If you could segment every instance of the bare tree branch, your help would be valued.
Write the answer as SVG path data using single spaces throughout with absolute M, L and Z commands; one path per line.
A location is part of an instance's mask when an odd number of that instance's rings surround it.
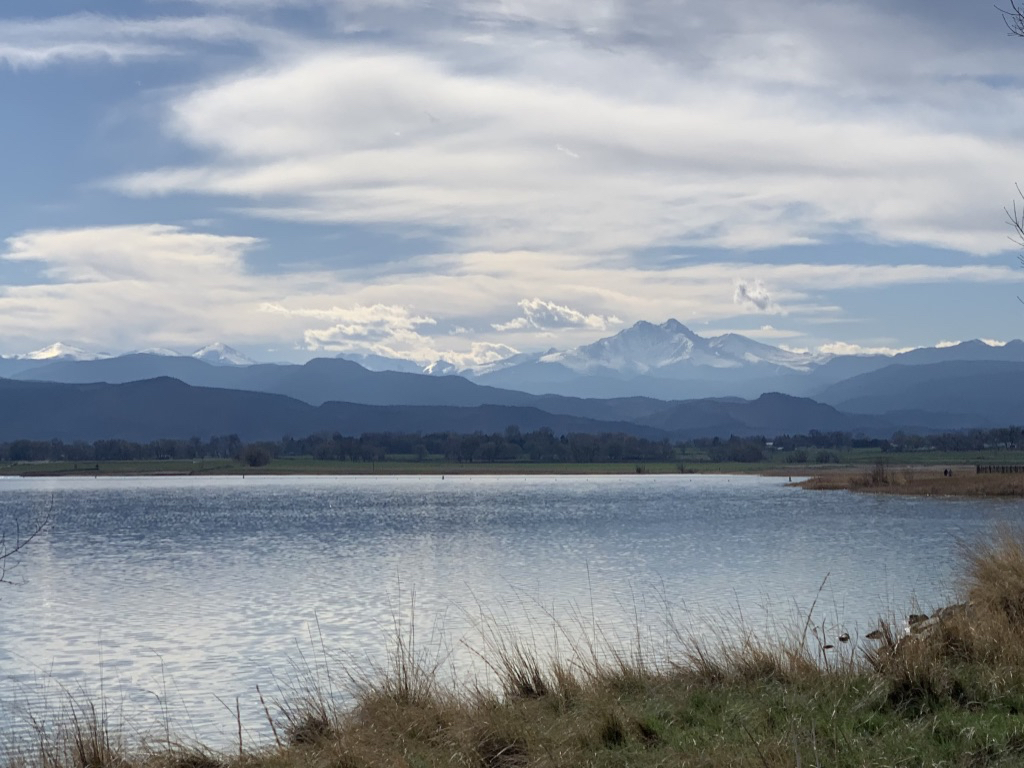
M 6 531 L 0 532 L 0 584 L 10 584 L 14 583 L 8 578 L 8 573 L 18 565 L 18 555 L 37 537 L 47 529 L 51 521 L 52 499 L 51 500 L 51 507 L 42 517 L 31 524 L 27 530 L 23 530 L 21 521 L 15 521 L 14 531 L 10 534 Z
M 1019 211 L 1016 199 L 1009 208 L 1003 208 L 1007 216 L 1007 222 L 1014 228 L 1014 234 L 1010 236 L 1011 241 L 1024 249 L 1024 204 Z M 1024 189 L 1023 191 L 1018 183 L 1016 186 L 1019 196 L 1024 200 Z
M 1013 228 L 1014 234 L 1010 236 L 1010 240 L 1019 247 L 1024 248 L 1024 205 L 1018 210 L 1016 199 L 1010 208 L 1004 208 L 1009 223 Z M 1024 200 L 1024 190 L 1017 184 L 1018 195 Z M 1022 267 L 1024 267 L 1024 254 L 1019 254 L 1018 259 Z M 1024 299 L 1018 296 L 1018 300 L 1024 303 Z
M 1019 3 L 1018 0 L 1010 0 L 1010 9 L 1004 9 L 996 6 L 1002 15 L 1010 35 L 1020 37 L 1024 37 L 1024 3 Z

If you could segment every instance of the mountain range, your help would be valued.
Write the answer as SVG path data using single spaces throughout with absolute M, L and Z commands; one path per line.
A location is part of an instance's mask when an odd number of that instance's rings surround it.
M 248 439 L 277 438 L 329 429 L 353 435 L 361 431 L 496 431 L 514 423 L 524 430 L 545 426 L 557 431 L 618 432 L 666 438 L 841 431 L 884 437 L 897 430 L 928 432 L 1024 423 L 1024 397 L 1018 394 L 1024 375 L 1024 341 L 997 347 L 976 341 L 940 348 L 919 349 L 897 356 L 826 356 L 787 351 L 734 334 L 704 338 L 674 320 L 658 325 L 642 322 L 611 337 L 571 350 L 522 356 L 441 376 L 440 366 L 418 367 L 415 363 L 370 355 L 356 359 L 318 358 L 303 364 L 257 364 L 223 344 L 214 344 L 187 356 L 162 349 L 115 356 L 94 355 L 62 344 L 16 358 L 0 358 L 0 439 L 19 437 L 86 439 L 120 436 L 132 439 L 236 433 Z
M 353 435 L 376 432 L 425 433 L 494 433 L 514 424 L 525 432 L 547 427 L 556 433 L 620 433 L 655 439 L 681 440 L 710 435 L 775 435 L 789 432 L 840 431 L 883 436 L 908 426 L 878 416 L 847 414 L 813 400 L 769 393 L 753 401 L 730 399 L 623 404 L 636 414 L 633 419 L 613 418 L 623 412 L 596 400 L 573 404 L 548 401 L 548 406 L 581 412 L 604 409 L 603 420 L 571 413 L 557 413 L 532 405 L 372 405 L 331 401 L 317 406 L 279 394 L 192 386 L 173 378 L 163 377 L 120 384 L 71 384 L 0 379 L 0 441 L 61 439 L 65 441 L 115 439 L 144 442 L 161 438 L 185 439 L 237 433 L 243 440 L 279 440 L 282 436 L 332 432 Z

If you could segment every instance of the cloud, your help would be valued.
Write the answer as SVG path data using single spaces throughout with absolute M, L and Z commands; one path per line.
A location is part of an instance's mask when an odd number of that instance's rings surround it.
M 702 332 L 702 335 L 715 335 L 736 334 L 755 339 L 778 339 L 797 338 L 805 336 L 805 333 L 801 331 L 775 328 L 773 325 L 764 325 L 759 328 L 753 329 L 741 329 L 719 330 Z
M 487 342 L 478 342 L 472 344 L 468 352 L 449 352 L 442 355 L 437 359 L 442 359 L 454 364 L 457 368 L 462 369 L 477 367 L 500 361 L 519 353 L 518 349 L 507 345 Z
M 797 354 L 805 355 L 810 354 L 811 350 L 806 347 L 795 347 L 790 345 L 784 344 L 778 344 L 777 346 L 781 349 L 792 353 Z
M 217 228 L 275 234 L 268 242 L 156 226 L 28 232 L 8 241 L 7 260 L 18 260 L 17 285 L 0 286 L 0 326 L 7 344 L 39 334 L 103 339 L 107 348 L 134 331 L 146 339 L 130 346 L 165 346 L 204 341 L 214 327 L 235 342 L 258 338 L 325 349 L 356 343 L 416 356 L 478 356 L 547 344 L 556 329 L 561 347 L 590 341 L 619 321 L 668 317 L 732 327 L 753 313 L 786 314 L 788 324 L 846 317 L 846 293 L 902 286 L 936 286 L 1020 283 L 1018 272 L 972 258 L 1011 250 L 1000 206 L 1013 192 L 1006 168 L 1024 167 L 1024 151 L 1012 128 L 1024 119 L 1018 49 L 989 32 L 960 33 L 969 14 L 953 0 L 939 0 L 943 10 L 912 0 L 898 12 L 879 0 L 764 0 L 757 15 L 739 5 L 702 0 L 674 4 L 650 0 L 193 0 L 190 15 L 126 19 L 87 13 L 37 20 L 0 20 L 0 68 L 36 68 L 84 60 L 121 63 L 194 54 L 193 80 L 152 94 L 161 101 L 158 157 L 169 158 L 105 181 L 105 188 L 136 197 L 167 197 L 168 211 L 186 196 L 191 218 L 197 193 Z M 317 270 L 290 263 L 284 233 L 316 233 L 317 227 L 280 228 L 276 222 L 341 224 L 354 240 L 381 232 L 427 244 L 414 256 L 365 257 L 356 270 L 343 245 L 316 253 Z M 932 261 L 897 249 L 871 251 L 904 263 L 817 263 L 794 248 L 763 253 L 759 249 L 835 240 L 873 245 L 913 243 L 955 250 Z M 254 274 L 246 262 L 257 247 L 272 253 L 276 276 Z M 180 14 L 182 2 L 140 5 Z M 127 200 L 126 218 L 153 205 Z M 519 317 L 497 311 L 518 304 Z M 239 220 L 238 212 L 274 223 Z
M 289 309 L 279 304 L 269 303 L 262 306 L 264 312 L 309 320 L 319 320 L 331 323 L 325 327 L 307 328 L 303 334 L 306 349 L 314 352 L 375 354 L 387 357 L 410 359 L 426 365 L 441 359 L 462 369 L 494 362 L 516 354 L 519 350 L 506 344 L 474 341 L 460 344 L 454 349 L 446 345 L 450 338 L 434 339 L 421 331 L 438 325 L 434 318 L 412 313 L 408 307 L 382 304 L 344 308 L 335 306 L 328 309 L 299 308 Z M 465 329 L 455 328 L 450 335 L 456 336 Z
M 68 338 L 105 348 L 172 347 L 206 343 L 211 328 L 218 328 L 239 343 L 265 335 L 271 330 L 256 323 L 254 299 L 264 292 L 281 290 L 282 284 L 275 285 L 246 274 L 245 255 L 262 243 L 256 238 L 193 233 L 174 226 L 152 224 L 132 226 L 30 231 L 8 239 L 0 261 L 19 262 L 27 269 L 38 269 L 21 284 L 0 287 L 0 335 L 10 343 L 22 338 L 38 344 L 41 330 L 54 338 Z
M 947 63 L 934 40 L 901 18 L 839 3 L 772 3 L 766 29 L 753 30 L 746 16 L 703 1 L 672 12 L 651 3 L 459 3 L 433 8 L 422 28 L 411 25 L 425 14 L 412 5 L 329 3 L 348 12 L 382 14 L 397 25 L 384 43 L 370 43 L 356 36 L 181 92 L 168 107 L 168 130 L 202 155 L 198 162 L 132 173 L 110 181 L 115 189 L 137 197 L 189 193 L 234 197 L 253 215 L 302 222 L 336 222 L 407 227 L 445 237 L 454 249 L 539 250 L 616 255 L 648 247 L 693 245 L 748 249 L 822 241 L 838 233 L 889 243 L 919 243 L 984 255 L 1009 249 L 997 202 L 1007 195 L 1006 167 L 1024 166 L 1024 151 L 1010 134 L 981 129 L 970 117 L 973 105 L 1016 113 L 1009 93 L 985 84 L 988 70 L 1013 71 L 995 60 L 980 64 L 968 55 Z M 883 45 L 879 61 L 867 62 L 848 40 L 851 27 Z M 498 23 L 501 33 L 478 41 L 483 23 Z M 895 78 L 915 95 L 897 97 L 889 81 Z M 923 67 L 914 54 L 922 50 L 936 53 Z M 441 29 L 442 17 L 457 29 Z
M 1006 346 L 1009 342 L 991 339 L 983 338 L 978 340 L 990 347 L 997 347 L 997 348 Z M 938 342 L 935 346 L 936 348 L 941 349 L 955 347 L 965 342 L 961 341 L 954 341 L 945 340 Z
M 574 328 L 585 328 L 599 330 L 604 330 L 611 324 L 619 322 L 618 318 L 601 316 L 593 314 L 586 314 L 568 307 L 535 298 L 522 300 L 517 304 L 523 312 L 522 316 L 505 323 L 491 324 L 495 331 L 505 331 L 531 329 L 544 330 Z
M 872 347 L 842 342 L 835 342 L 821 345 L 818 349 L 819 353 L 838 356 L 847 355 L 878 355 L 893 356 L 914 350 L 914 347 L 895 348 L 884 346 L 878 346 Z
M 189 49 L 186 43 L 218 44 L 241 41 L 264 42 L 279 41 L 287 37 L 280 32 L 252 24 L 242 19 L 225 16 L 168 17 L 141 19 L 118 18 L 92 13 L 80 13 L 38 20 L 0 20 L 0 64 L 6 63 L 9 67 L 34 69 L 67 62 L 97 60 L 120 64 L 133 59 L 148 59 L 182 55 Z
M 66 230 L 50 230 L 29 232 L 6 240 L 7 250 L 0 255 L 0 260 L 43 263 L 43 274 L 54 281 L 73 283 L 102 283 L 164 281 L 170 284 L 180 280 L 216 282 L 219 278 L 240 271 L 244 254 L 260 243 L 256 238 L 219 236 L 185 231 L 178 226 L 147 225 Z
M 770 294 L 760 281 L 749 282 L 741 280 L 736 283 L 733 299 L 734 304 L 763 313 L 774 314 L 780 314 L 781 310 L 776 306 Z
M 420 327 L 437 325 L 436 320 L 430 317 L 412 314 L 407 307 L 380 304 L 343 308 L 335 306 L 328 309 L 315 309 L 307 308 L 289 309 L 279 304 L 269 303 L 262 306 L 262 311 L 297 318 L 326 321 L 332 324 L 325 327 L 307 328 L 303 334 L 306 348 L 313 352 L 326 351 L 334 353 L 366 352 L 392 357 L 409 357 L 429 362 L 437 357 L 429 340 L 419 332 Z
M 378 274 L 361 264 L 351 270 L 322 271 L 287 264 L 275 274 L 259 274 L 250 268 L 251 255 L 268 244 L 254 237 L 205 233 L 163 224 L 24 232 L 5 241 L 0 260 L 19 264 L 19 284 L 0 285 L 0 335 L 13 353 L 60 340 L 107 349 L 201 346 L 215 334 L 232 343 L 303 346 L 316 350 L 373 351 L 421 360 L 476 358 L 487 351 L 479 343 L 531 350 L 551 345 L 550 332 L 557 329 L 559 347 L 589 343 L 619 322 L 664 317 L 721 323 L 742 314 L 742 307 L 720 300 L 724 292 L 736 290 L 735 275 L 755 271 L 771 289 L 771 301 L 784 304 L 791 322 L 835 316 L 834 305 L 820 301 L 821 285 L 835 290 L 860 290 L 931 283 L 962 286 L 970 283 L 1008 285 L 1024 281 L 1023 272 L 1010 266 L 906 264 L 902 265 L 701 263 L 686 262 L 660 269 L 576 255 L 522 252 L 453 254 L 424 257 Z M 552 286 L 560 286 L 559 303 L 531 297 Z M 495 310 L 517 303 L 522 316 L 510 321 Z M 447 332 L 452 328 L 476 328 L 473 334 Z M 746 292 L 757 296 L 756 282 Z

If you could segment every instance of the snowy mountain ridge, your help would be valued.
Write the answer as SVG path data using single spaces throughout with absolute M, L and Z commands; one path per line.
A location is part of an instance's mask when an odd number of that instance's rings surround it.
M 213 365 L 240 366 L 247 366 L 255 364 L 254 360 L 231 347 L 219 342 L 214 342 L 192 353 L 191 357 Z
M 39 361 L 74 360 L 85 361 L 111 358 L 112 355 L 104 353 L 96 353 L 59 342 L 57 342 L 46 347 L 21 355 L 15 355 L 14 359 Z
M 799 371 L 806 371 L 828 360 L 830 356 L 818 356 L 790 352 L 735 334 L 704 338 L 676 320 L 671 319 L 660 325 L 641 321 L 613 336 L 569 351 L 552 353 L 540 358 L 540 362 L 560 364 L 578 373 L 593 373 L 606 372 L 621 375 L 645 375 L 680 367 L 736 368 L 764 364 Z

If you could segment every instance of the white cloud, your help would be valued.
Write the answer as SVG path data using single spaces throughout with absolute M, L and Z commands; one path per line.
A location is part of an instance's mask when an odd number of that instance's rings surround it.
M 817 298 L 822 285 L 833 291 L 921 284 L 1020 283 L 1024 274 L 1015 268 L 974 264 L 965 266 L 909 265 L 688 263 L 656 270 L 589 257 L 535 253 L 484 253 L 431 257 L 376 277 L 361 264 L 355 281 L 343 271 L 254 274 L 248 266 L 248 253 L 265 245 L 257 238 L 208 234 L 155 224 L 136 226 L 34 231 L 9 238 L 0 259 L 38 267 L 36 281 L 0 288 L 0 335 L 10 343 L 21 337 L 36 347 L 60 337 L 76 343 L 94 342 L 104 348 L 173 347 L 208 341 L 211 327 L 232 341 L 276 340 L 341 351 L 345 343 L 383 346 L 427 361 L 450 353 L 471 354 L 473 342 L 503 344 L 519 349 L 536 349 L 552 342 L 542 336 L 556 327 L 561 347 L 591 341 L 616 322 L 665 317 L 719 321 L 737 316 L 737 306 L 720 300 L 723 293 L 735 289 L 735 274 L 756 270 L 773 289 L 771 299 L 785 304 L 790 318 L 826 316 L 835 312 Z M 519 303 L 523 322 L 508 324 L 495 309 Z M 559 303 L 538 299 L 522 300 L 551 286 L 561 286 Z M 476 334 L 448 334 L 444 328 L 477 328 Z
M 327 222 L 435 237 L 435 255 L 307 274 L 287 264 L 283 243 L 209 235 L 161 226 L 32 232 L 10 239 L 5 258 L 40 267 L 36 284 L 0 287 L 0 328 L 7 344 L 46 328 L 47 337 L 96 338 L 107 348 L 134 331 L 144 337 L 130 346 L 176 346 L 223 335 L 236 342 L 256 338 L 326 350 L 359 344 L 360 350 L 467 361 L 557 342 L 561 347 L 591 341 L 620 320 L 666 318 L 743 326 L 753 313 L 786 314 L 788 325 L 843 316 L 844 293 L 879 288 L 1021 282 L 1016 270 L 943 255 L 943 264 L 814 264 L 791 253 L 761 258 L 755 249 L 841 237 L 873 244 L 916 243 L 985 255 L 1010 249 L 1000 205 L 1013 192 L 1006 168 L 1024 167 L 1024 152 L 1012 130 L 1024 120 L 1018 52 L 998 39 L 960 37 L 933 14 L 895 13 L 882 2 L 764 0 L 757 15 L 739 5 L 703 0 L 675 4 L 642 0 L 194 0 L 192 16 L 125 19 L 86 13 L 41 20 L 0 20 L 0 67 L 27 68 L 82 61 L 122 62 L 194 53 L 201 57 L 223 43 L 249 42 L 244 66 L 236 57 L 199 58 L 203 79 L 156 93 L 164 103 L 161 141 L 177 141 L 180 165 L 144 167 L 107 183 L 134 196 L 214 195 L 210 220 L 244 233 L 235 213 L 299 222 Z M 245 257 L 254 247 L 279 248 L 278 275 L 252 274 Z M 675 251 L 671 268 L 657 268 L 647 254 Z M 714 252 L 689 245 L 737 249 L 721 264 Z M 787 338 L 769 325 L 751 334 Z M 180 3 L 145 5 L 179 13 Z M 271 14 L 290 5 L 307 13 Z M 519 318 L 498 310 L 519 304 Z
M 702 335 L 708 336 L 709 335 L 714 336 L 732 333 L 755 339 L 777 339 L 798 338 L 807 335 L 802 331 L 775 328 L 773 325 L 764 325 L 759 328 L 753 329 L 745 329 L 741 328 L 737 329 L 718 330 L 703 332 L 702 330 Z
M 41 331 L 53 338 L 70 338 L 102 348 L 175 347 L 201 344 L 209 339 L 210 328 L 218 328 L 238 342 L 264 337 L 270 328 L 259 325 L 254 300 L 263 292 L 282 288 L 246 274 L 244 255 L 261 243 L 257 239 L 196 233 L 165 225 L 134 226 L 32 231 L 8 239 L 0 260 L 37 264 L 40 276 L 34 281 L 0 288 L 0 335 L 10 344 L 21 338 L 38 346 Z
M 506 344 L 486 342 L 456 342 L 456 348 L 450 348 L 451 336 L 459 335 L 466 330 L 457 328 L 445 337 L 433 338 L 421 332 L 438 324 L 434 318 L 412 313 L 408 307 L 382 304 L 344 308 L 335 306 L 327 309 L 298 308 L 288 309 L 280 304 L 268 303 L 261 308 L 264 312 L 309 320 L 319 320 L 331 323 L 325 327 L 307 328 L 303 334 L 306 348 L 312 352 L 376 354 L 391 357 L 409 359 L 425 364 L 441 360 L 451 362 L 461 369 L 497 361 L 516 354 L 519 350 Z
M 491 324 L 495 331 L 505 331 L 532 329 L 543 330 L 572 328 L 585 328 L 604 331 L 610 325 L 620 321 L 616 318 L 608 318 L 593 314 L 586 314 L 577 310 L 537 298 L 519 300 L 518 305 L 523 312 L 522 316 L 505 323 Z
M 1006 167 L 1024 166 L 1024 150 L 1009 136 L 978 136 L 959 114 L 980 98 L 1013 111 L 1006 92 L 950 92 L 948 71 L 918 73 L 927 83 L 916 96 L 937 101 L 926 108 L 894 98 L 879 105 L 869 88 L 885 81 L 839 35 L 843 21 L 890 43 L 882 60 L 913 66 L 905 47 L 934 45 L 913 28 L 897 46 L 891 19 L 827 2 L 827 11 L 806 8 L 834 38 L 818 39 L 796 13 L 780 8 L 779 28 L 748 35 L 740 16 L 716 14 L 706 2 L 695 9 L 697 21 L 724 25 L 726 34 L 705 40 L 691 29 L 685 39 L 698 45 L 688 58 L 656 41 L 608 50 L 563 33 L 563 28 L 655 32 L 648 18 L 614 2 L 597 12 L 580 3 L 538 4 L 468 4 L 474 18 L 526 19 L 546 27 L 524 36 L 511 29 L 486 46 L 436 31 L 393 48 L 345 42 L 222 80 L 175 98 L 169 114 L 174 135 L 208 155 L 202 163 L 129 174 L 113 184 L 133 196 L 191 192 L 231 196 L 250 202 L 252 214 L 301 221 L 373 223 L 432 229 L 451 238 L 456 247 L 614 253 L 664 244 L 757 248 L 819 240 L 838 231 L 892 243 L 914 242 L 990 255 L 1009 248 L 997 203 L 1007 194 Z M 666 20 L 666 28 L 683 30 L 690 8 Z
M 893 356 L 907 352 L 912 351 L 914 347 L 895 348 L 884 346 L 865 346 L 843 342 L 834 342 L 819 346 L 818 351 L 823 354 L 835 355 L 839 356 L 844 355 L 878 355 Z
M 981 338 L 980 341 L 990 347 L 995 347 L 1000 348 L 1005 346 L 1009 342 L 985 338 Z M 962 341 L 954 341 L 944 340 L 937 343 L 934 347 L 941 349 L 955 347 L 965 342 Z
M 468 352 L 448 352 L 441 355 L 436 359 L 442 359 L 452 363 L 458 368 L 462 369 L 485 365 L 503 360 L 520 352 L 516 348 L 506 345 L 487 342 L 478 342 L 472 344 Z
M 423 327 L 436 325 L 436 320 L 430 317 L 412 314 L 407 307 L 379 304 L 368 306 L 357 305 L 348 308 L 334 307 L 326 309 L 303 308 L 289 309 L 279 304 L 263 304 L 262 311 L 298 318 L 326 321 L 331 324 L 325 327 L 307 328 L 303 335 L 306 348 L 315 352 L 347 353 L 354 352 L 378 354 L 393 357 L 408 357 L 428 362 L 437 358 L 429 340 L 418 331 Z
M 72 283 L 102 283 L 163 281 L 172 284 L 177 280 L 212 282 L 240 271 L 244 253 L 261 242 L 251 237 L 228 237 L 189 232 L 173 226 L 157 225 L 142 225 L 69 230 L 34 231 L 7 239 L 7 250 L 0 255 L 0 260 L 43 263 L 43 273 L 53 281 Z
M 117 18 L 91 13 L 78 14 L 35 20 L 0 20 L 0 62 L 14 68 L 38 68 L 65 62 L 95 60 L 121 63 L 134 59 L 159 58 L 185 54 L 184 43 L 214 44 L 244 40 L 263 43 L 282 40 L 287 36 L 277 31 L 251 24 L 241 19 L 223 16 L 170 17 L 139 19 Z
M 363 351 L 431 362 L 441 358 L 462 364 L 490 362 L 516 350 L 537 350 L 556 345 L 563 348 L 591 342 L 619 322 L 675 317 L 685 322 L 708 320 L 720 325 L 742 313 L 721 295 L 735 288 L 735 275 L 756 271 L 772 289 L 772 299 L 786 304 L 790 324 L 833 316 L 836 310 L 818 299 L 820 286 L 848 290 L 931 283 L 962 285 L 972 282 L 1003 285 L 1024 280 L 1021 269 L 975 264 L 957 267 L 916 265 L 685 263 L 666 269 L 646 269 L 627 262 L 610 263 L 600 258 L 542 253 L 482 253 L 429 257 L 377 277 L 360 264 L 353 279 L 344 271 L 253 273 L 249 254 L 266 244 L 258 238 L 209 234 L 166 225 L 147 225 L 25 232 L 7 240 L 0 261 L 18 262 L 24 284 L 0 286 L 0 335 L 9 352 L 20 352 L 59 340 L 111 351 L 150 347 L 195 347 L 217 337 L 236 344 L 303 345 L 315 351 Z M 508 323 L 495 309 L 516 304 L 522 309 L 521 323 Z M 789 332 L 767 326 L 744 334 L 787 339 Z M 559 286 L 559 302 L 528 298 L 552 286 Z

